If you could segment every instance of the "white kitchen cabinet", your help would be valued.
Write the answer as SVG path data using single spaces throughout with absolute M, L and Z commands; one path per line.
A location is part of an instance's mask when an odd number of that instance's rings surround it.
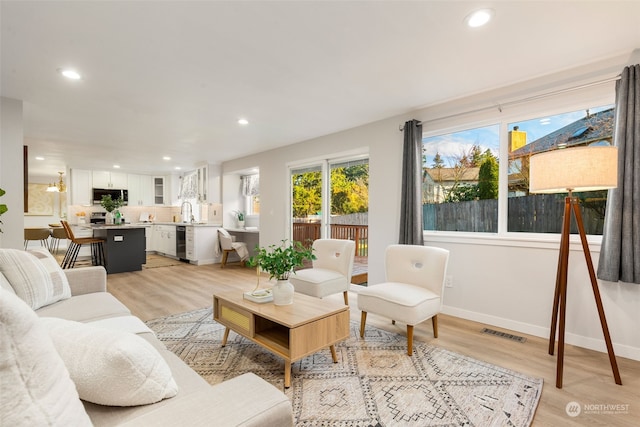
M 153 184 L 153 176 L 148 175 L 127 174 L 128 186 L 128 206 L 150 206 L 154 205 Z
M 217 232 L 218 228 L 216 227 L 191 226 L 187 225 L 186 228 L 186 256 L 190 263 L 198 265 L 208 264 L 212 264 L 219 260 L 219 257 L 216 257 L 216 247 L 218 244 Z
M 124 189 L 128 189 L 128 179 L 126 173 L 122 173 L 106 171 L 92 171 L 93 188 L 105 188 Z
M 92 175 L 91 171 L 87 170 L 72 169 L 70 173 L 71 178 L 70 187 L 71 199 L 68 203 L 75 205 L 83 205 L 87 206 L 92 204 Z
M 221 199 L 221 170 L 220 165 L 202 164 L 197 169 L 198 196 L 201 201 L 209 203 L 220 203 Z
M 153 250 L 166 255 L 175 256 L 177 255 L 176 246 L 176 225 L 170 225 L 154 224 L 151 238 Z

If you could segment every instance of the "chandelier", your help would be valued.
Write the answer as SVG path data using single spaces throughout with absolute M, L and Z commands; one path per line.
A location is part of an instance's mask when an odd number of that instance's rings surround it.
M 66 186 L 63 180 L 62 176 L 64 172 L 58 172 L 59 174 L 59 180 L 57 184 L 55 183 L 50 183 L 46 191 L 49 192 L 58 192 L 62 193 L 66 192 Z

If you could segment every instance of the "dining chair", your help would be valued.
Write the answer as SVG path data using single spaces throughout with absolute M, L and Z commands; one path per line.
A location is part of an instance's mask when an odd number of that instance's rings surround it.
M 49 249 L 51 253 L 56 254 L 59 250 L 60 240 L 64 239 L 65 241 L 69 239 L 68 235 L 64 227 L 60 226 L 61 227 L 55 227 L 51 229 L 51 240 Z
M 385 252 L 385 268 L 386 282 L 364 287 L 357 294 L 358 308 L 361 312 L 360 336 L 364 339 L 367 313 L 373 313 L 391 319 L 395 325 L 396 320 L 407 325 L 407 355 L 412 356 L 414 326 L 430 318 L 432 322 L 434 337 L 438 338 L 437 315 L 441 310 L 444 286 L 449 256 L 449 251 L 441 248 L 417 245 L 389 245 Z
M 49 249 L 49 244 L 48 240 L 51 234 L 50 228 L 24 228 L 24 249 L 27 250 L 30 241 L 40 241 L 40 245 L 45 248 Z

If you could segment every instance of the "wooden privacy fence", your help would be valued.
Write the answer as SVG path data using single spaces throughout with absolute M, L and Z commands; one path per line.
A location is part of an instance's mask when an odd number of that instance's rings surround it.
M 498 208 L 498 200 L 478 200 L 454 203 L 428 204 L 423 205 L 423 225 L 425 230 L 450 231 L 497 232 Z M 540 194 L 520 197 L 513 197 L 508 199 L 508 232 L 557 233 L 561 232 L 564 207 L 564 195 L 558 194 Z M 604 220 L 601 214 L 592 209 L 579 205 L 582 213 L 586 234 L 597 235 L 602 234 Z M 577 228 L 572 220 L 571 233 L 577 233 Z
M 356 244 L 355 256 L 368 257 L 368 225 L 363 225 L 330 224 L 331 238 L 340 239 L 353 240 Z M 310 246 L 313 241 L 320 238 L 320 223 L 293 222 L 293 240 L 301 242 L 306 246 Z

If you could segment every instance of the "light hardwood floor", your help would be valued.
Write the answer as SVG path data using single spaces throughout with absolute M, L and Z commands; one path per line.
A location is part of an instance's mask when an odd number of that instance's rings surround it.
M 555 388 L 555 357 L 547 354 L 548 340 L 494 327 L 489 328 L 526 337 L 525 344 L 480 332 L 486 325 L 442 314 L 438 316 L 439 338 L 433 339 L 431 321 L 415 326 L 415 339 L 529 375 L 544 378 L 544 386 L 539 405 L 532 426 L 640 426 L 640 362 L 617 357 L 623 385 L 618 387 L 614 382 L 607 354 L 572 346 L 566 346 L 563 390 Z M 133 314 L 144 320 L 148 320 L 212 305 L 212 296 L 215 291 L 230 289 L 251 290 L 256 284 L 256 272 L 232 263 L 222 269 L 217 265 L 196 266 L 185 263 L 181 265 L 148 269 L 138 272 L 108 275 L 108 290 L 129 307 Z M 370 314 L 366 324 L 405 334 L 405 325 L 392 325 L 389 320 Z M 360 313 L 357 309 L 357 293 L 350 292 L 351 319 L 360 322 Z M 565 408 L 571 402 L 578 402 L 583 412 L 576 417 L 568 417 Z M 608 414 L 602 405 L 621 405 Z M 267 284 L 267 278 L 263 275 L 260 283 Z M 342 300 L 342 294 L 331 296 Z

